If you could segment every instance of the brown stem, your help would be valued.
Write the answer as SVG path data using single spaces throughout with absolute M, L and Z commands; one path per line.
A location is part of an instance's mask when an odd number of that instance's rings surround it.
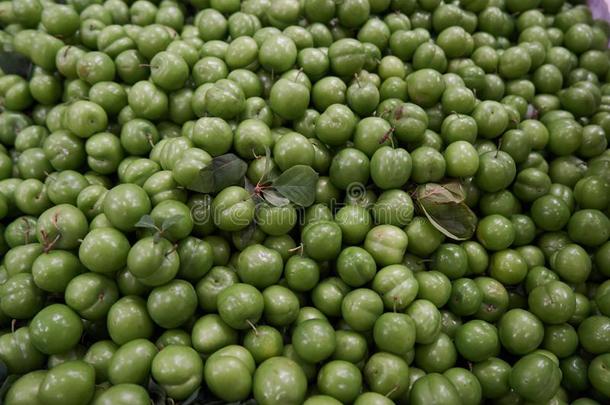
M 56 212 L 53 216 L 51 220 L 51 222 L 56 229 L 57 230 L 59 230 L 58 223 L 59 212 Z
M 145 135 L 147 140 L 151 147 L 154 147 L 155 145 L 153 141 L 152 136 L 152 135 L 148 133 Z
M 59 232 L 52 241 L 44 246 L 43 251 L 45 253 L 47 253 L 52 250 L 61 237 L 61 235 Z
M 250 320 L 246 320 L 247 324 L 253 329 L 255 336 L 258 336 L 258 331 L 256 327 Z
M 165 253 L 164 257 L 166 257 L 167 258 L 168 256 L 176 251 L 178 246 L 177 244 L 174 244 L 171 249 L 167 252 Z M 158 232 L 161 234 L 161 231 Z
M 385 394 L 385 397 L 388 397 L 394 393 L 399 387 L 399 385 L 395 385 L 390 391 Z
M 23 219 L 23 220 L 25 223 L 25 243 L 28 244 L 29 242 L 29 237 L 31 229 L 30 224 L 26 219 Z
M 393 139 L 392 138 L 392 134 L 394 133 L 395 129 L 394 127 L 391 127 L 389 130 L 384 133 L 379 142 L 379 144 L 383 144 L 384 143 L 389 139 L 392 144 L 392 147 L 394 147 Z
M 497 158 L 501 147 L 502 145 L 502 139 L 504 138 L 500 138 L 498 142 L 498 144 L 495 154 L 494 158 Z
M 292 253 L 293 252 L 300 252 L 298 253 L 302 256 L 304 253 L 304 246 L 301 242 L 301 244 L 295 247 L 288 250 L 288 251 Z

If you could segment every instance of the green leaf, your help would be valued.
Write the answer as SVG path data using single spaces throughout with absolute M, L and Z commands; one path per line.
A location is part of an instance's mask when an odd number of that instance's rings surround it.
M 200 170 L 198 175 L 191 184 L 189 184 L 186 188 L 190 190 L 205 194 L 214 192 L 214 175 L 211 166 L 207 166 Z
M 277 192 L 295 204 L 305 207 L 312 205 L 315 200 L 315 192 L 318 179 L 318 175 L 311 167 L 303 165 L 297 165 L 288 169 L 278 176 L 273 183 L 273 186 Z
M 248 166 L 246 162 L 245 162 L 234 154 L 231 153 L 219 156 L 213 159 L 212 163 L 214 175 L 214 180 L 215 192 L 220 191 L 227 187 L 235 185 L 242 185 Z
M 429 183 L 418 187 L 416 191 L 416 197 L 419 205 L 424 213 L 435 227 L 445 235 L 450 238 L 457 240 L 464 240 L 469 238 L 473 235 L 476 228 L 477 220 L 476 216 L 464 202 L 465 198 L 465 192 L 460 182 L 450 182 L 445 184 L 441 184 Z
M 157 383 L 150 377 L 148 387 L 148 392 L 152 402 L 155 405 L 166 405 L 167 394 L 166 393 L 162 386 Z
M 135 225 L 135 227 L 142 228 L 158 230 L 158 228 L 155 223 L 153 219 L 150 215 L 143 215 L 140 219 Z
M 464 202 L 457 203 L 453 202 L 439 203 L 424 198 L 418 199 L 418 203 L 422 210 L 433 226 L 446 236 L 455 240 L 465 240 L 471 238 L 476 229 L 477 221 L 477 217 Z
M 30 60 L 26 57 L 16 52 L 10 51 L 0 51 L 0 69 L 6 74 L 14 74 L 19 75 L 25 78 L 28 78 L 31 72 L 32 68 L 32 64 Z
M 200 170 L 199 176 L 188 188 L 194 191 L 205 193 L 216 193 L 230 186 L 243 184 L 244 178 L 248 167 L 246 162 L 245 162 L 234 154 L 231 153 L 218 156 L 213 159 L 211 164 Z
M 463 186 L 461 182 L 456 180 L 457 181 L 452 181 L 441 185 L 444 188 L 451 193 L 456 200 L 460 202 L 464 202 L 466 198 L 466 193 Z
M 253 194 L 255 191 L 255 185 L 254 185 L 250 182 L 248 178 L 246 178 L 244 183 L 244 187 L 249 194 Z
M 464 202 L 465 198 L 465 193 L 460 183 L 456 182 L 451 182 L 443 185 L 432 183 L 428 183 L 417 187 L 416 194 L 418 200 L 424 200 L 439 204 L 450 203 L 454 203 L 458 204 Z
M 161 225 L 161 232 L 163 232 L 170 228 L 172 226 L 179 222 L 183 217 L 183 215 L 177 215 L 166 218 Z
M 9 375 L 4 381 L 0 387 L 0 403 L 2 403 L 5 396 L 7 392 L 14 383 L 16 381 L 19 379 L 19 375 Z
M 290 200 L 288 198 L 284 197 L 278 192 L 272 189 L 263 189 L 262 194 L 265 200 L 270 204 L 276 207 L 282 207 L 290 204 Z

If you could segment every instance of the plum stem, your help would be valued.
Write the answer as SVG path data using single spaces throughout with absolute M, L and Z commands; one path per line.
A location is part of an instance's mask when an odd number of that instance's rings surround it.
M 258 331 L 255 325 L 250 320 L 246 320 L 247 324 L 251 327 L 254 332 L 255 336 L 258 336 Z

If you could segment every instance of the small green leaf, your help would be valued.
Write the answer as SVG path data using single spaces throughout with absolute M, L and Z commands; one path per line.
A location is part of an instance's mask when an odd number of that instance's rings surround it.
M 229 154 L 221 155 L 214 158 L 211 164 L 200 170 L 199 175 L 192 184 L 188 185 L 188 189 L 202 193 L 211 193 L 218 192 L 230 186 L 243 184 L 244 178 L 248 167 L 246 162 L 245 162 L 234 154 L 230 153 Z
M 456 203 L 452 202 L 444 203 L 437 203 L 424 199 L 419 199 L 418 203 L 422 210 L 433 226 L 446 236 L 455 240 L 465 240 L 471 238 L 476 229 L 477 221 L 477 217 L 464 202 Z
M 465 199 L 465 194 L 460 183 L 453 182 L 442 185 L 434 183 L 429 183 L 417 187 L 416 194 L 418 200 L 424 200 L 438 204 L 451 203 L 462 203 Z
M 456 180 L 457 181 L 453 181 L 446 183 L 442 184 L 443 189 L 444 188 L 452 194 L 456 200 L 460 202 L 464 202 L 466 198 L 466 193 L 463 186 L 461 182 Z
M 155 405 L 166 405 L 167 395 L 163 387 L 157 383 L 150 377 L 148 387 L 148 392 L 152 402 Z
M 214 176 L 214 184 L 215 192 L 220 191 L 227 187 L 235 185 L 242 185 L 248 166 L 246 162 L 245 162 L 234 154 L 231 153 L 219 156 L 213 159 L 212 163 Z
M 465 198 L 465 192 L 460 182 L 450 182 L 445 184 L 441 184 L 429 183 L 418 187 L 416 191 L 416 198 L 421 209 L 434 226 L 441 232 L 448 237 L 457 240 L 464 240 L 470 238 L 475 232 L 477 221 L 477 217 L 464 202 Z
M 277 192 L 295 204 L 306 207 L 312 205 L 315 200 L 315 192 L 318 179 L 318 175 L 311 167 L 303 165 L 297 165 L 288 169 L 278 176 L 273 183 L 273 186 Z
M 262 194 L 265 200 L 270 204 L 277 207 L 282 207 L 290 204 L 290 200 L 284 197 L 278 192 L 272 189 L 263 189 Z
M 6 75 L 10 74 L 14 74 L 19 75 L 25 78 L 29 77 L 32 70 L 32 64 L 30 60 L 26 57 L 16 52 L 10 51 L 0 51 L 0 68 Z
M 183 215 L 177 215 L 166 218 L 161 225 L 161 232 L 165 231 L 180 221 L 183 217 Z
M 211 166 L 209 165 L 199 171 L 199 175 L 194 179 L 194 181 L 186 187 L 190 190 L 205 194 L 214 192 L 214 174 Z
M 9 375 L 4 381 L 0 387 L 0 402 L 1 404 L 7 392 L 14 383 L 19 379 L 19 375 Z
M 155 223 L 153 219 L 150 215 L 143 215 L 140 219 L 135 225 L 135 227 L 142 228 L 144 228 L 158 230 L 158 228 Z

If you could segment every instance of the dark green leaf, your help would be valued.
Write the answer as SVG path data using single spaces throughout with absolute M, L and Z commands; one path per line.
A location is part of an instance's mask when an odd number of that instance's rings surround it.
M 290 204 L 290 200 L 284 197 L 278 192 L 272 189 L 263 189 L 262 193 L 265 200 L 270 204 L 277 207 L 282 207 Z
M 424 200 L 438 204 L 451 203 L 461 203 L 464 201 L 465 197 L 461 184 L 457 183 L 448 183 L 444 185 L 441 185 L 433 183 L 429 183 L 417 187 L 416 196 L 418 200 Z
M 140 219 L 135 225 L 135 227 L 142 228 L 158 230 L 158 229 L 153 219 L 150 215 L 143 215 Z
M 235 185 L 242 185 L 248 167 L 246 163 L 234 154 L 231 153 L 219 156 L 213 159 L 212 164 L 213 168 L 215 192 L 220 191 L 227 187 Z
M 452 202 L 444 203 L 436 203 L 425 198 L 418 200 L 419 205 L 426 216 L 437 229 L 446 236 L 455 240 L 465 240 L 470 238 L 475 233 L 477 222 L 477 217 L 465 203 L 456 203 Z
M 295 204 L 306 207 L 314 203 L 316 186 L 318 179 L 318 175 L 311 167 L 303 165 L 296 165 L 283 172 L 273 183 L 274 188 L 280 194 Z
M 0 384 L 4 383 L 5 380 L 8 375 L 8 371 L 7 367 L 3 361 L 1 359 L 0 362 Z
M 9 375 L 4 381 L 1 386 L 0 389 L 0 403 L 2 403 L 7 391 L 8 391 L 15 381 L 19 379 L 19 376 L 15 375 Z
M 16 52 L 8 51 L 0 51 L 0 69 L 6 74 L 14 74 L 19 75 L 25 78 L 29 77 L 32 67 L 31 61 L 26 57 Z
M 183 217 L 183 215 L 176 215 L 165 219 L 162 224 L 161 227 L 161 232 L 165 231 L 180 221 Z
M 255 185 L 254 185 L 246 178 L 244 183 L 244 187 L 249 194 L 251 194 L 255 193 Z
M 155 405 L 166 405 L 167 395 L 163 387 L 158 384 L 150 377 L 148 387 L 148 392 L 152 402 Z
M 461 202 L 465 202 L 466 194 L 461 182 L 459 181 L 452 181 L 447 183 L 442 184 L 442 187 L 449 191 L 454 197 L 457 201 Z
M 200 170 L 199 174 L 194 180 L 194 181 L 186 187 L 190 190 L 205 194 L 214 192 L 214 174 L 211 166 L 208 166 Z
M 203 193 L 209 193 L 218 192 L 230 186 L 243 184 L 244 178 L 248 167 L 246 162 L 245 162 L 234 154 L 230 153 L 224 155 L 218 156 L 213 159 L 211 164 L 200 170 L 198 178 L 187 187 L 192 190 Z

